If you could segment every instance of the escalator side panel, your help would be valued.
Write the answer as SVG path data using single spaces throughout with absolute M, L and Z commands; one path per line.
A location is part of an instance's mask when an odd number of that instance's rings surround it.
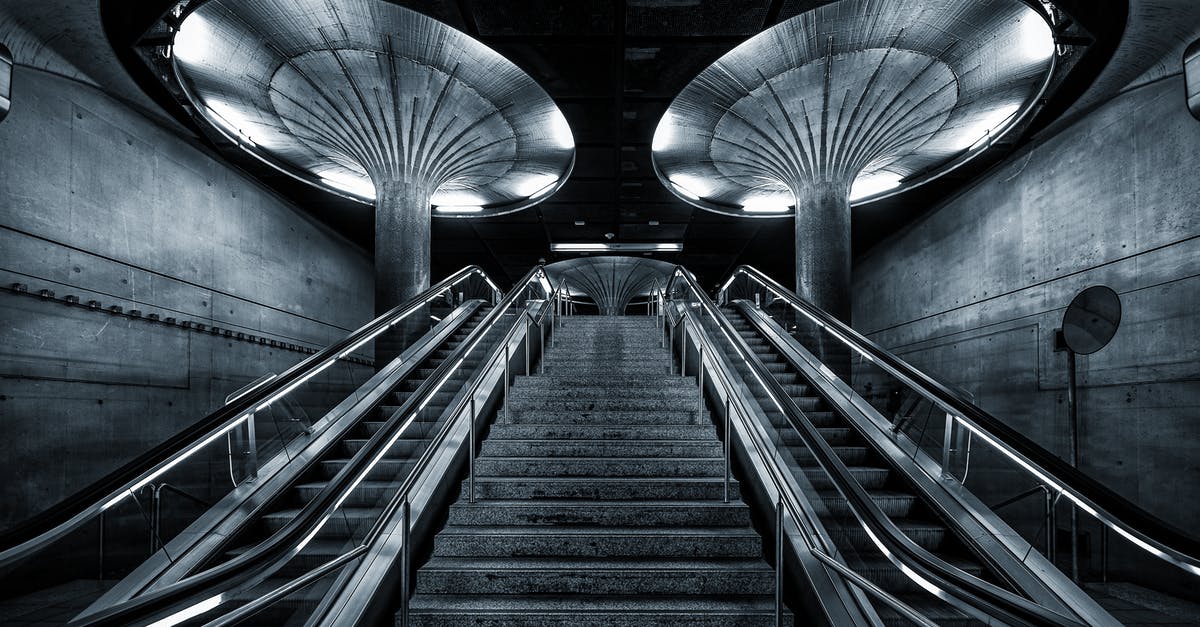
M 440 346 L 470 319 L 482 305 L 482 301 L 469 301 L 456 309 L 400 355 L 314 424 L 312 434 L 297 441 L 261 465 L 257 479 L 240 485 L 103 596 L 81 615 L 86 615 L 146 592 L 174 583 L 204 563 L 245 524 L 253 519 L 283 491 L 291 487 L 307 468 L 331 448 L 339 445 L 343 438 L 359 424 L 366 409 L 379 403 L 397 383 L 408 377 Z
M 774 321 L 750 303 L 738 301 L 733 306 L 765 338 L 826 402 L 837 407 L 838 411 L 879 456 L 917 493 L 922 504 L 932 510 L 981 561 L 1035 602 L 1058 611 L 1094 619 L 1096 624 L 1110 623 L 1111 617 L 1043 556 L 956 480 L 941 478 L 940 465 L 919 450 L 912 458 L 915 447 L 894 440 L 888 420 L 808 351 L 796 342 Z

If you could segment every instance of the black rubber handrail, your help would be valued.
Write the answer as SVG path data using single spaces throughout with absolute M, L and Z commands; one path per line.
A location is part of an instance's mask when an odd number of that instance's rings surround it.
M 937 557 L 906 536 L 874 501 L 791 397 L 694 279 L 682 267 L 678 267 L 666 289 L 669 298 L 677 280 L 682 280 L 689 291 L 693 293 L 701 308 L 715 323 L 783 412 L 793 430 L 800 435 L 809 451 L 847 501 L 852 513 L 886 549 L 885 554 L 894 561 L 898 561 L 950 600 L 1007 624 L 1021 624 L 1055 626 L 1065 625 L 1082 627 L 1083 623 L 971 575 Z
M 100 479 L 53 506 L 7 529 L 0 536 L 0 570 L 35 552 L 85 523 L 167 470 L 190 452 L 230 429 L 249 414 L 281 397 L 433 300 L 454 285 L 472 275 L 479 275 L 495 292 L 499 291 L 479 266 L 472 265 L 462 269 L 403 304 L 379 316 L 345 337 L 296 364 L 278 376 L 265 381 L 258 387 L 240 396 Z
M 76 624 L 96 626 L 141 624 L 159 618 L 160 614 L 182 606 L 173 615 L 212 603 L 219 605 L 226 593 L 249 582 L 253 583 L 266 578 L 297 555 L 303 547 L 336 510 L 341 499 L 365 477 L 366 473 L 404 431 L 403 418 L 416 407 L 423 407 L 427 399 L 476 347 L 542 268 L 537 266 L 521 279 L 439 366 L 418 387 L 384 425 L 294 518 L 268 538 L 250 550 L 220 565 L 172 584 L 81 618 Z
M 1194 575 L 1200 575 L 1200 541 L 1148 512 L 1084 473 L 963 397 L 944 384 L 909 364 L 826 312 L 801 298 L 755 268 L 744 265 L 737 267 L 718 293 L 723 295 L 740 273 L 750 277 L 821 325 L 835 331 L 834 335 L 855 351 L 867 355 L 876 363 L 960 419 L 986 441 L 990 439 L 1003 452 L 1009 453 L 1015 462 L 1050 487 L 1076 503 L 1082 509 L 1147 552 Z

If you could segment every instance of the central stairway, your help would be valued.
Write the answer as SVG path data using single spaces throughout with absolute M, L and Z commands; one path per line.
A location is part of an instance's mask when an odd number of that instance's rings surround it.
M 769 625 L 774 621 L 774 572 L 764 560 L 761 537 L 751 528 L 749 508 L 740 501 L 737 483 L 730 480 L 730 502 L 724 502 L 724 466 L 722 448 L 707 412 L 698 412 L 696 379 L 671 374 L 671 356 L 660 344 L 654 317 L 571 317 L 557 333 L 557 347 L 548 351 L 543 375 L 518 378 L 511 389 L 507 419 L 500 414 L 476 459 L 475 502 L 469 503 L 466 483 L 433 547 L 431 559 L 419 569 L 410 613 L 413 625 Z

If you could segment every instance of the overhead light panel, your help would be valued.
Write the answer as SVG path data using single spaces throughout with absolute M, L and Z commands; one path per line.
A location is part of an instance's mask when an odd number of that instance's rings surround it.
M 435 206 L 435 208 L 439 213 L 452 214 L 466 214 L 479 213 L 483 211 L 483 207 L 476 205 L 453 205 L 449 206 Z
M 552 252 L 682 252 L 683 248 L 682 243 L 614 243 L 598 242 L 592 243 L 581 242 L 577 243 L 551 243 Z
M 747 213 L 770 214 L 780 214 L 790 212 L 790 206 L 785 200 L 777 198 L 761 197 L 756 197 L 745 200 L 742 209 Z
M 327 171 L 319 175 L 322 182 L 331 187 L 358 197 L 369 200 L 375 199 L 376 193 L 375 187 L 369 178 L 364 177 L 341 171 Z
M 857 177 L 852 185 L 849 196 L 849 201 L 855 201 L 882 193 L 898 187 L 903 179 L 901 175 L 891 172 L 881 171 Z

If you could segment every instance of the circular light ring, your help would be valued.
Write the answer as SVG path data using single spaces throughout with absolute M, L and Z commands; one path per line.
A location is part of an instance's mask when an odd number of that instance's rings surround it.
M 187 15 L 175 37 L 172 56 L 177 80 L 202 117 L 244 150 L 285 173 L 338 194 L 367 203 L 373 180 L 418 181 L 435 189 L 433 205 L 442 194 L 474 194 L 484 216 L 515 211 L 542 201 L 564 184 L 575 162 L 574 142 L 564 116 L 546 92 L 518 67 L 481 43 L 437 21 L 383 0 L 209 0 Z M 538 189 L 525 194 L 536 181 Z
M 880 187 L 881 178 L 898 177 L 902 182 L 856 200 L 888 196 L 941 175 L 981 152 L 1032 109 L 1055 69 L 1053 35 L 1042 13 L 1020 0 L 981 3 L 968 0 L 841 0 L 796 16 L 748 40 L 705 69 L 673 101 L 656 129 L 652 146 L 655 171 L 666 186 L 687 203 L 714 212 L 753 217 L 772 217 L 763 213 L 750 214 L 743 207 L 761 199 L 791 194 L 798 186 L 817 181 L 832 181 L 850 187 Z M 682 194 L 675 183 L 683 177 L 704 182 L 709 194 Z

